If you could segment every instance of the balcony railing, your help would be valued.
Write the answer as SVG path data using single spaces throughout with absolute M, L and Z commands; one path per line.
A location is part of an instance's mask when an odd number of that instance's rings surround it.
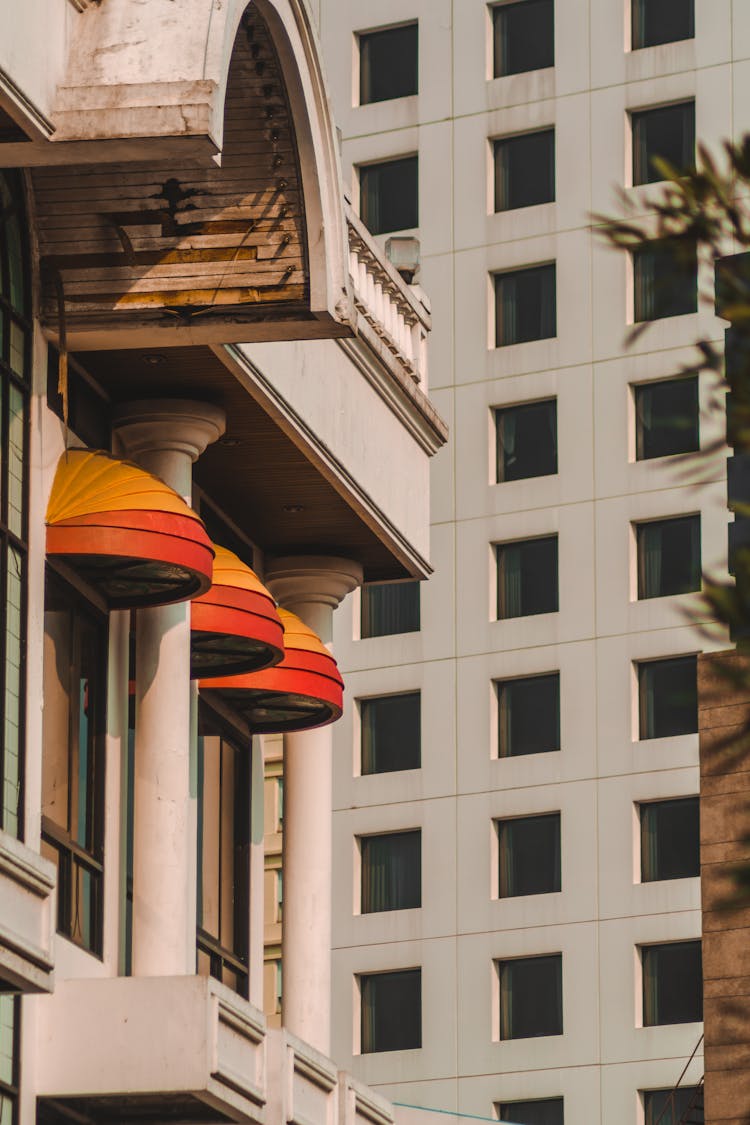
M 348 204 L 346 210 L 349 251 L 349 266 L 357 324 L 357 332 L 378 354 L 383 362 L 403 380 L 411 380 L 422 392 L 427 393 L 427 338 L 431 323 L 429 302 L 418 286 L 409 286 L 387 259 L 384 253 Z

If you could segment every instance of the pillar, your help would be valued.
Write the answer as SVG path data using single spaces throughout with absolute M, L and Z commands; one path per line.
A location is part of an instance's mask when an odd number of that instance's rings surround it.
M 282 1021 L 285 1027 L 325 1054 L 330 1054 L 332 872 L 332 725 L 284 737 L 284 822 L 283 845 L 284 915 L 282 934 Z M 265 581 L 281 605 L 298 615 L 330 648 L 333 611 L 343 598 L 363 581 L 360 565 L 345 559 L 321 557 L 275 559 L 266 569 Z
M 195 809 L 190 794 L 191 684 L 190 679 L 190 602 L 140 609 L 136 618 L 136 698 L 133 908 L 133 973 L 138 976 L 194 974 L 196 930 Z M 142 400 L 118 407 L 115 417 L 116 432 L 127 456 L 159 477 L 190 503 L 192 491 L 192 463 L 225 431 L 224 411 L 210 404 L 178 400 Z

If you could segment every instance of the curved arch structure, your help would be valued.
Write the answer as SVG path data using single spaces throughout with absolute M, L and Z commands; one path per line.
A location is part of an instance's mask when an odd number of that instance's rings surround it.
M 44 145 L 46 167 L 34 170 L 43 279 L 42 318 L 50 335 L 56 336 L 64 307 L 69 345 L 79 349 L 115 345 L 118 330 L 129 333 L 129 346 L 331 337 L 351 334 L 344 210 L 336 142 L 314 32 L 303 0 L 230 0 L 222 5 L 195 0 L 174 4 L 155 0 L 158 16 L 134 0 L 113 0 L 86 12 L 69 57 L 66 84 L 58 92 L 54 140 Z M 97 165 L 66 163 L 85 141 L 96 141 Z

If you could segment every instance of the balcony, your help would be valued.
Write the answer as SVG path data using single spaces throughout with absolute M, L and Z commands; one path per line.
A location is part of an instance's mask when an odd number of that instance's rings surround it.
M 55 872 L 53 865 L 10 835 L 0 830 L 0 977 L 1 987 L 24 992 L 50 991 L 53 981 L 53 948 L 55 928 L 54 894 Z

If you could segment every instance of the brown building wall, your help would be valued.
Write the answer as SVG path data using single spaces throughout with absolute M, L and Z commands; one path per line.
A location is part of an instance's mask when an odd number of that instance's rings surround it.
M 705 1119 L 708 1125 L 750 1123 L 750 883 L 742 892 L 735 873 L 744 860 L 750 868 L 750 658 L 733 652 L 703 654 L 698 661 L 700 756 L 701 866 L 705 1040 Z

